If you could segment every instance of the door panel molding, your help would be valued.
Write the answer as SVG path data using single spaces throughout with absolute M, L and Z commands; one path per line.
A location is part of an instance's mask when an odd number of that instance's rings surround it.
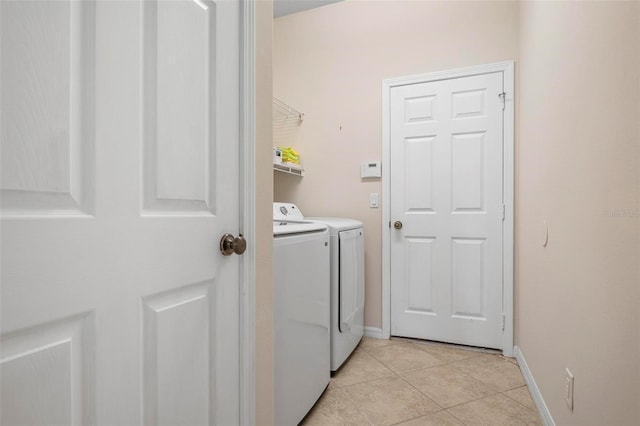
M 142 6 L 143 43 L 142 47 L 143 101 L 143 143 L 145 152 L 143 164 L 143 215 L 172 214 L 177 216 L 190 215 L 216 215 L 216 175 L 215 171 L 218 141 L 216 117 L 216 87 L 219 76 L 215 65 L 220 48 L 216 35 L 216 4 L 208 0 L 203 0 L 203 4 L 183 2 L 144 2 Z M 196 106 L 196 114 L 189 106 Z M 186 44 L 191 49 L 183 49 Z
M 2 424 L 95 424 L 95 311 L 90 311 L 48 323 L 25 328 L 8 333 L 2 336 L 0 353 L 1 377 L 0 383 L 3 396 L 0 407 Z
M 505 217 L 503 223 L 503 267 L 503 296 L 502 305 L 505 318 L 502 348 L 504 356 L 513 356 L 513 328 L 514 316 L 513 309 L 514 209 L 514 71 L 515 65 L 514 61 L 502 62 L 388 79 L 382 81 L 382 131 L 383 151 L 382 155 L 383 171 L 382 181 L 383 185 L 383 200 L 390 200 L 390 170 L 391 90 L 397 87 L 421 83 L 428 83 L 444 80 L 501 72 L 503 73 L 504 101 L 503 141 L 503 198 L 505 206 Z M 391 205 L 387 202 L 383 207 L 382 232 L 383 246 L 382 273 L 382 338 L 389 338 L 391 329 L 391 264 L 390 246 L 392 230 L 389 226 L 391 218 Z M 470 113 L 478 110 L 478 99 L 461 99 L 460 109 Z M 416 117 L 429 115 L 424 104 L 422 108 L 415 108 Z
M 217 389 L 215 385 L 216 367 L 215 359 L 214 340 L 216 293 L 217 287 L 214 279 L 200 283 L 192 284 L 142 298 L 141 316 L 142 322 L 142 365 L 143 381 L 142 385 L 143 425 L 169 424 L 215 424 L 215 393 Z M 184 356 L 184 347 L 192 349 L 188 356 Z
M 95 39 L 95 1 L 79 2 L 62 1 L 58 2 L 6 2 L 2 4 L 2 62 L 16 65 L 3 67 L 2 83 L 3 91 L 0 103 L 0 120 L 2 124 L 2 140 L 0 202 L 3 217 L 37 219 L 47 217 L 65 218 L 92 217 L 95 211 L 95 95 L 92 89 L 96 73 L 94 61 Z M 52 78 L 58 84 L 47 86 L 42 83 Z

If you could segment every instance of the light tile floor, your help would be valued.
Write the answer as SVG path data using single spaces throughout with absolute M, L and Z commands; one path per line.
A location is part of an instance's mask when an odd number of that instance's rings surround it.
M 364 338 L 350 358 L 332 378 L 329 387 L 301 424 L 308 426 L 352 425 L 455 426 L 491 426 L 542 425 L 540 419 L 515 359 L 503 357 L 494 353 L 434 343 L 403 339 L 383 340 Z

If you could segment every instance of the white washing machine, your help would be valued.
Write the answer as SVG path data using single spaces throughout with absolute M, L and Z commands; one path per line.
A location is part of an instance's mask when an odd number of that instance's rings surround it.
M 363 223 L 352 219 L 328 217 L 305 217 L 294 204 L 286 203 L 274 203 L 274 211 L 283 214 L 291 221 L 320 223 L 328 226 L 330 235 L 331 261 L 331 371 L 336 371 L 353 351 L 360 341 L 364 333 L 364 298 L 365 290 L 364 267 L 364 236 Z
M 274 331 L 275 384 L 274 395 L 275 424 L 285 426 L 296 426 L 313 406 L 330 382 L 330 259 L 329 232 L 325 225 L 318 223 L 289 223 L 280 215 L 274 215 L 273 235 Z

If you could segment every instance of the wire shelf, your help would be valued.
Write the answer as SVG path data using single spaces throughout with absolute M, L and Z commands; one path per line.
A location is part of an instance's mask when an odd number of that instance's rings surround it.
M 299 176 L 304 176 L 304 169 L 299 165 L 291 163 L 277 163 L 273 162 L 273 169 L 276 171 L 287 173 Z
M 273 121 L 276 122 L 292 121 L 294 120 L 301 124 L 304 118 L 304 114 L 298 111 L 281 100 L 273 96 Z

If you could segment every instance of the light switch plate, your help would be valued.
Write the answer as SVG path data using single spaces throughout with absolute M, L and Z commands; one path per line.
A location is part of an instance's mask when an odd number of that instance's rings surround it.
M 378 208 L 379 206 L 379 200 L 378 193 L 371 193 L 370 196 L 370 208 Z

